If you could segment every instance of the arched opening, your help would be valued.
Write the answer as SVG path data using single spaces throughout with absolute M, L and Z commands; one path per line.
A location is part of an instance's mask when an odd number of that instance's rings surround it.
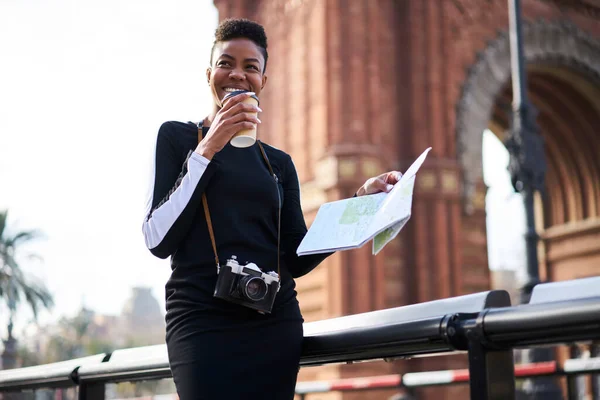
M 600 163 L 597 156 L 600 152 L 598 132 L 595 127 L 600 126 L 600 66 L 594 60 L 600 59 L 600 42 L 568 22 L 537 21 L 523 25 L 524 53 L 528 69 L 528 95 L 538 111 L 537 122 L 540 133 L 545 140 L 545 149 L 548 167 L 546 178 L 546 192 L 536 200 L 536 225 L 541 237 L 539 249 L 540 275 L 541 280 L 562 280 L 600 274 Z M 508 35 L 504 32 L 488 45 L 469 70 L 457 108 L 457 123 L 458 155 L 463 175 L 464 213 L 461 222 L 464 229 L 485 231 L 485 204 L 486 186 L 483 181 L 482 160 L 482 134 L 487 128 L 503 141 L 511 119 L 510 49 Z M 466 238 L 463 247 L 463 254 L 486 254 L 487 244 Z M 469 265 L 465 265 L 462 271 L 468 273 Z
M 546 181 L 546 191 L 538 200 L 536 206 L 536 224 L 542 238 L 540 246 L 541 278 L 550 280 L 574 278 L 567 269 L 575 262 L 589 264 L 596 257 L 600 257 L 600 246 L 582 248 L 579 242 L 592 239 L 594 226 L 598 226 L 600 215 L 600 139 L 597 129 L 600 124 L 600 84 L 578 72 L 561 66 L 540 63 L 531 65 L 528 70 L 528 95 L 537 109 L 537 125 L 544 142 L 547 166 Z M 489 129 L 503 142 L 510 125 L 512 93 L 511 84 L 507 82 L 498 95 L 491 114 Z M 500 219 L 509 225 L 513 222 L 514 216 Z M 488 209 L 488 214 L 495 211 Z
M 598 157 L 600 153 L 600 81 L 582 71 L 550 63 L 531 63 L 528 68 L 528 95 L 538 112 L 536 120 L 539 132 L 543 139 L 547 166 L 545 193 L 536 199 L 536 226 L 541 238 L 538 249 L 541 281 L 565 280 L 600 274 L 600 161 Z M 502 143 L 510 126 L 512 94 L 511 82 L 507 81 L 496 97 L 490 116 L 488 128 L 484 134 L 483 162 L 485 182 L 488 188 L 486 203 L 489 264 L 491 268 L 509 268 L 499 274 L 491 274 L 502 278 L 506 276 L 521 277 L 526 265 L 523 234 L 525 226 L 523 205 L 521 195 L 510 196 L 510 181 L 506 170 L 501 173 L 495 164 L 492 170 L 488 163 L 493 162 L 506 168 L 508 154 Z M 578 349 L 562 350 L 557 353 L 559 359 L 582 356 Z M 499 286 L 512 291 L 513 302 L 518 299 L 519 293 L 514 286 L 510 287 L 505 279 Z M 583 394 L 586 390 L 586 380 L 577 383 Z M 516 196 L 519 204 L 513 204 Z
M 539 131 L 544 139 L 548 169 L 546 177 L 547 192 L 543 199 L 544 207 L 542 228 L 547 229 L 554 226 L 599 216 L 598 200 L 600 196 L 600 160 L 597 156 L 600 152 L 600 137 L 596 128 L 600 122 L 600 87 L 596 82 L 586 81 L 584 77 L 562 67 L 550 67 L 542 65 L 533 65 L 528 73 L 529 85 L 529 96 L 539 112 L 537 119 Z M 502 141 L 509 127 L 512 92 L 510 86 L 506 85 L 499 96 L 493 109 L 490 128 Z

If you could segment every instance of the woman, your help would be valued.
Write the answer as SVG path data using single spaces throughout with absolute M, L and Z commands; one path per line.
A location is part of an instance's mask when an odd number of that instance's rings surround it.
M 214 103 L 211 113 L 199 123 L 165 122 L 159 130 L 156 147 L 154 185 L 143 229 L 147 246 L 159 258 L 171 257 L 172 274 L 166 286 L 166 336 L 170 365 L 179 396 L 182 400 L 201 399 L 261 399 L 286 400 L 293 399 L 303 337 L 302 318 L 296 296 L 294 278 L 305 275 L 317 266 L 328 254 L 297 257 L 296 250 L 307 231 L 301 208 L 298 177 L 290 156 L 282 151 L 258 142 L 248 148 L 234 148 L 229 142 L 234 133 L 260 125 L 260 107 L 242 102 L 250 95 L 259 96 L 266 83 L 267 41 L 263 26 L 247 20 L 224 20 L 217 29 L 206 79 L 212 91 Z M 234 256 L 240 264 L 254 263 L 264 272 L 279 272 L 280 286 L 271 309 L 261 314 L 252 308 L 213 296 L 218 276 L 215 258 L 221 258 L 220 268 Z M 368 180 L 357 192 L 357 196 L 389 190 L 398 180 L 400 173 L 392 172 Z M 247 91 L 223 101 L 226 94 L 237 90 Z

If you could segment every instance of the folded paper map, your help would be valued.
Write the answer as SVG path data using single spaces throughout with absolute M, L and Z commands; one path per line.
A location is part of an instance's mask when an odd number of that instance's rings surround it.
M 373 238 L 373 254 L 377 254 L 388 243 L 394 239 L 410 218 L 414 185 L 417 172 L 425 160 L 427 155 L 431 148 L 427 148 L 408 169 L 389 193 L 380 193 L 336 201 L 323 204 L 319 209 L 314 221 L 297 250 L 298 256 L 359 248 Z

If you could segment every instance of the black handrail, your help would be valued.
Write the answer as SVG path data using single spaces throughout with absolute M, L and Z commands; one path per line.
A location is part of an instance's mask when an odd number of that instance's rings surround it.
M 0 392 L 26 390 L 45 387 L 54 388 L 69 387 L 76 384 L 76 380 L 77 370 L 81 367 L 89 364 L 100 365 L 104 361 L 108 359 L 108 355 L 104 354 L 97 355 L 44 365 L 7 370 L 0 371 Z
M 308 366 L 339 362 L 406 357 L 422 354 L 432 354 L 453 352 L 458 349 L 446 339 L 444 327 L 448 322 L 448 316 L 463 312 L 463 318 L 473 317 L 483 310 L 495 307 L 510 307 L 510 299 L 507 291 L 491 291 L 384 310 L 342 317 L 305 324 L 305 337 L 301 365 Z
M 498 345 L 514 347 L 528 346 L 534 344 L 549 344 L 564 341 L 597 339 L 600 331 L 600 293 L 596 297 L 538 304 L 531 304 L 503 309 L 490 309 L 485 315 L 483 320 L 485 337 L 490 341 Z
M 169 366 L 166 345 L 156 345 L 136 348 L 117 350 L 111 354 L 109 359 L 105 362 L 100 364 L 91 364 L 83 366 L 77 371 L 76 378 L 79 384 L 83 383 L 114 382 L 161 379 L 172 377 Z
M 373 359 L 403 358 L 421 354 L 445 354 L 458 351 L 468 351 L 472 399 L 510 399 L 514 389 L 514 367 L 512 355 L 512 348 L 543 344 L 558 344 L 600 338 L 600 296 L 590 296 L 590 280 L 571 281 L 562 289 L 555 286 L 550 291 L 540 288 L 546 292 L 532 304 L 511 307 L 507 292 L 495 291 L 315 322 L 305 324 L 305 339 L 301 361 L 302 366 Z M 108 355 L 100 355 L 42 366 L 0 371 L 0 392 L 48 387 L 79 386 L 80 400 L 104 400 L 104 384 L 111 382 L 157 379 L 171 377 L 165 345 L 118 350 Z M 578 283 L 588 288 L 583 293 L 585 298 L 577 298 Z

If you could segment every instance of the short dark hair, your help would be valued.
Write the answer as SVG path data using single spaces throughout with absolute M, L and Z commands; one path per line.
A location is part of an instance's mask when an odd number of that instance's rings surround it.
M 258 46 L 264 58 L 265 64 L 263 69 L 263 73 L 266 69 L 268 56 L 267 47 L 267 37 L 263 26 L 251 20 L 241 18 L 239 19 L 226 19 L 221 22 L 215 32 L 215 40 L 211 50 L 210 63 L 212 66 L 213 60 L 213 54 L 217 43 L 238 38 L 245 38 L 250 40 Z

